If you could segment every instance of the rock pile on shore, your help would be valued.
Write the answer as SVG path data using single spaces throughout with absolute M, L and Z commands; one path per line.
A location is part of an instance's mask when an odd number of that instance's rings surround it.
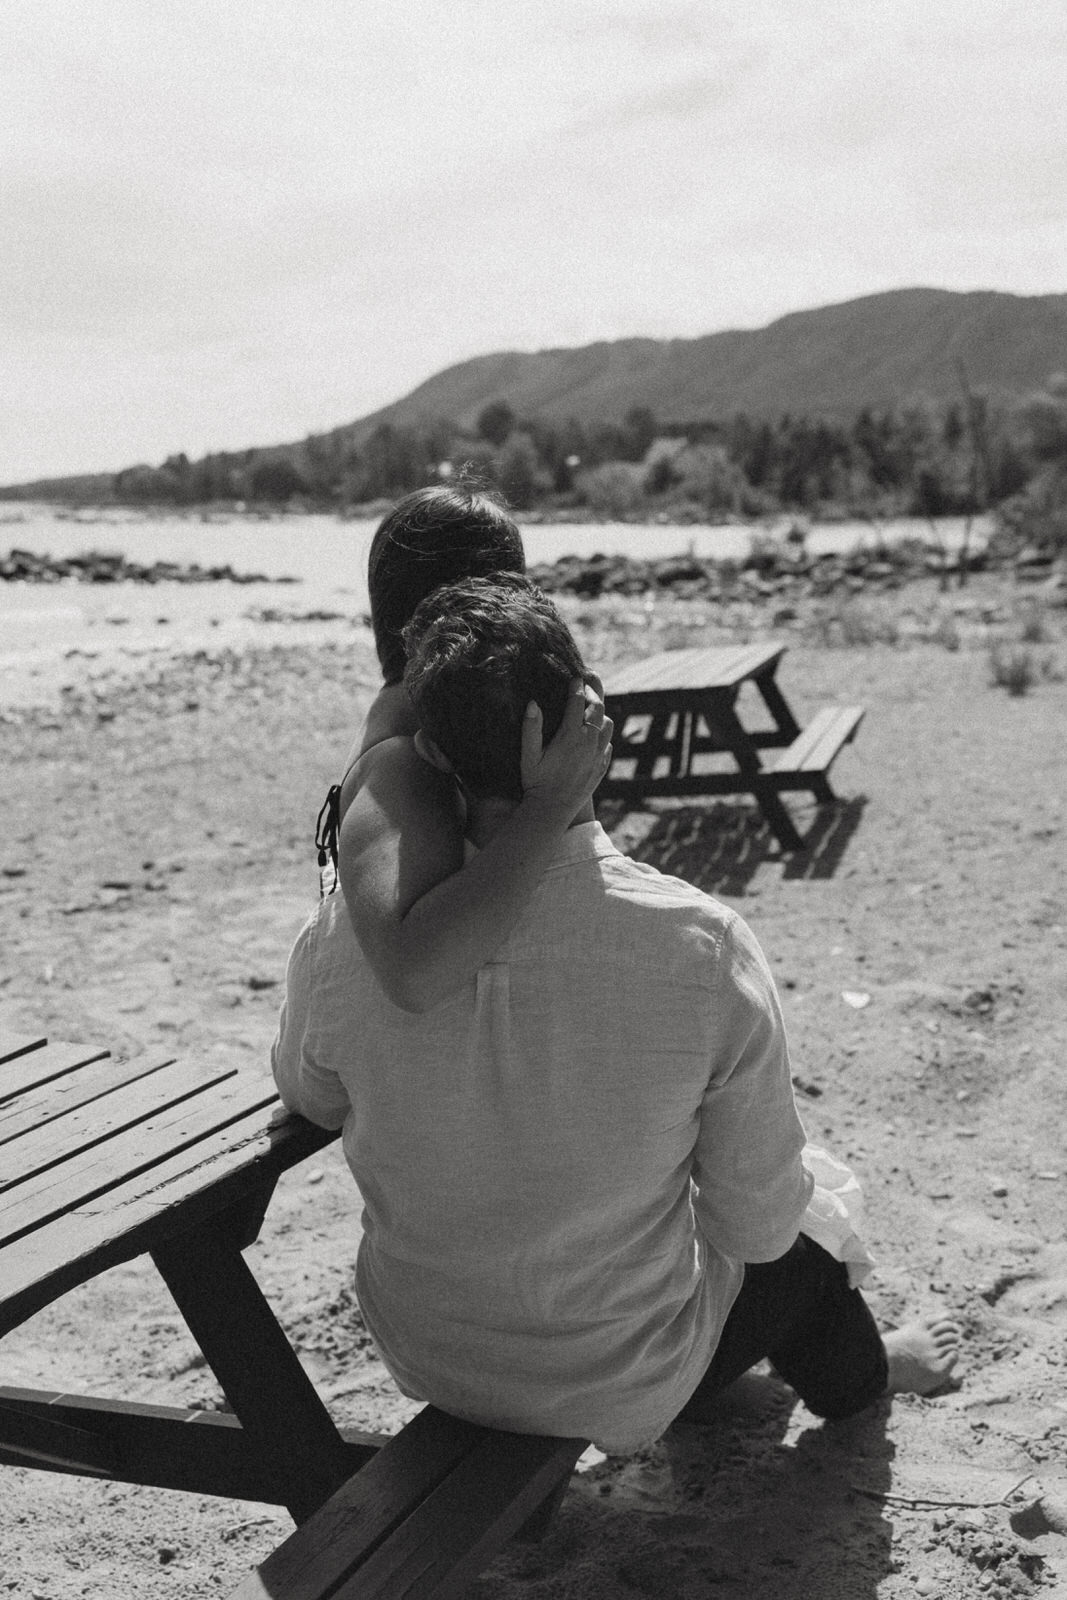
M 985 549 L 972 550 L 964 557 L 916 540 L 887 546 L 859 547 L 847 553 L 809 554 L 801 544 L 765 545 L 757 540 L 750 554 L 742 560 L 703 558 L 692 553 L 646 560 L 617 555 L 568 556 L 530 568 L 530 575 L 546 593 L 570 593 L 589 600 L 602 595 L 644 595 L 668 591 L 678 598 L 712 599 L 763 598 L 784 594 L 792 598 L 819 597 L 838 592 L 896 589 L 915 578 L 958 574 L 964 559 L 968 571 L 979 571 L 993 565 L 1006 565 L 1017 577 L 1038 580 L 1053 576 L 1054 563 L 1025 550 L 1003 563 Z
M 142 563 L 130 560 L 121 554 L 92 551 L 66 558 L 57 558 L 13 547 L 0 561 L 0 579 L 7 581 L 23 581 L 49 583 L 70 579 L 91 583 L 112 583 L 124 581 L 152 584 L 164 581 L 187 583 L 197 583 L 224 580 L 236 583 L 296 583 L 298 578 L 272 578 L 260 573 L 239 573 L 228 564 L 206 567 L 194 563 L 187 565 L 169 561 Z

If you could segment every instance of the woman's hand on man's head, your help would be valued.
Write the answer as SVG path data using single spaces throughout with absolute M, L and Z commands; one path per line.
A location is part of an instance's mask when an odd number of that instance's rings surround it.
M 567 814 L 568 823 L 590 798 L 611 765 L 613 722 L 606 712 L 601 681 L 595 674 L 572 680 L 561 725 L 547 745 L 543 744 L 543 720 L 540 707 L 532 700 L 523 722 L 521 749 L 521 775 L 524 799 Z

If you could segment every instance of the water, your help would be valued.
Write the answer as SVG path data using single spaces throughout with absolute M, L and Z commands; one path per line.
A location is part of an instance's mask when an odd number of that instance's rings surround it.
M 47 507 L 7 505 L 0 509 L 0 554 L 17 547 L 63 559 L 90 550 L 120 553 L 135 561 L 230 566 L 237 572 L 298 579 L 294 585 L 232 583 L 84 584 L 72 580 L 49 584 L 0 582 L 0 699 L 10 703 L 53 693 L 63 676 L 63 663 L 90 662 L 137 671 L 140 663 L 173 649 L 215 648 L 296 637 L 313 643 L 342 633 L 367 612 L 366 557 L 376 524 L 313 514 L 264 519 L 219 515 L 143 514 L 118 510 L 72 518 Z M 701 557 L 741 557 L 749 547 L 753 530 L 739 525 L 678 527 L 651 524 L 560 524 L 525 527 L 522 533 L 531 565 L 568 555 L 627 554 L 639 559 L 693 551 Z M 930 537 L 929 525 L 921 521 L 900 519 L 878 529 L 862 521 L 812 527 L 807 544 L 812 553 L 845 550 L 877 538 Z M 939 534 L 950 548 L 962 538 L 963 518 L 941 522 Z M 334 620 L 294 621 L 310 612 L 332 612 Z M 976 519 L 975 541 L 988 533 L 988 519 Z M 784 533 L 791 519 L 785 518 L 772 531 Z M 280 614 L 275 621 L 263 620 L 265 610 Z

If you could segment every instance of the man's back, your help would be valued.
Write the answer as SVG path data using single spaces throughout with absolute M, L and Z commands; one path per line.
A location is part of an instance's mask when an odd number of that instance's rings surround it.
M 275 1069 L 285 1101 L 330 1126 L 345 1121 L 344 1146 L 366 1206 L 357 1287 L 367 1325 L 405 1391 L 472 1419 L 527 1431 L 584 1435 L 622 1451 L 656 1436 L 685 1402 L 708 1363 L 741 1279 L 740 1261 L 773 1259 L 791 1245 L 808 1197 L 786 1051 L 773 985 L 751 935 L 735 915 L 693 888 L 621 857 L 596 823 L 573 827 L 511 940 L 466 990 L 422 1017 L 402 1013 L 385 1001 L 355 943 L 339 896 L 321 906 L 294 949 Z

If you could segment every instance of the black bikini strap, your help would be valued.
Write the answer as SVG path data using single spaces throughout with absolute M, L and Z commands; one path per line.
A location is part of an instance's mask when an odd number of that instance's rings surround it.
M 338 839 L 340 823 L 340 806 L 341 784 L 334 784 L 330 788 L 317 819 L 315 841 L 320 878 L 320 900 L 335 891 L 338 881 Z
M 344 784 L 362 755 L 362 750 L 347 767 L 340 782 L 331 786 L 317 819 L 315 841 L 320 878 L 320 900 L 334 892 L 339 882 L 339 832 L 341 820 L 340 799 Z

